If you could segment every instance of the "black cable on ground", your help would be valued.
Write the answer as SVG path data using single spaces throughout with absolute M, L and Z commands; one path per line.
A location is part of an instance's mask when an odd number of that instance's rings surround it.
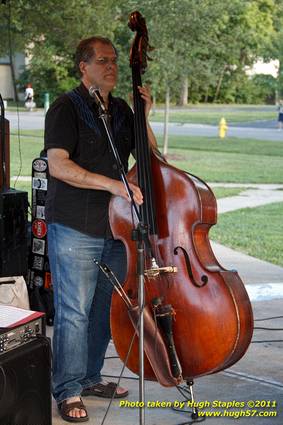
M 283 318 L 283 316 L 272 316 L 274 317 L 270 317 L 258 319 L 254 319 L 254 322 L 259 321 L 271 320 L 274 319 Z

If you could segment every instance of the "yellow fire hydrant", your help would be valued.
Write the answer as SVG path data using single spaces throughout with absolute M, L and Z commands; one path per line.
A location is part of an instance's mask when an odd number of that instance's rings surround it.
M 228 127 L 226 121 L 224 117 L 222 117 L 219 123 L 219 136 L 221 139 L 225 138 Z

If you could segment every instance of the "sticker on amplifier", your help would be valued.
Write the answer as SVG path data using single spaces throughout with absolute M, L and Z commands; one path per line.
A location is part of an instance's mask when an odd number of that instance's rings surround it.
M 45 249 L 45 241 L 41 239 L 37 239 L 35 238 L 33 239 L 32 248 L 32 252 L 36 254 L 44 255 Z
M 32 181 L 32 188 L 35 189 L 47 191 L 47 184 L 48 180 L 47 179 L 37 178 L 33 178 Z
M 46 272 L 45 274 L 44 281 L 44 286 L 47 290 L 48 289 L 52 288 L 52 281 L 51 274 L 50 272 Z
M 43 285 L 43 277 L 36 275 L 38 276 L 34 276 L 33 282 L 35 286 L 42 287 Z
M 36 208 L 36 218 L 43 219 L 45 219 L 45 206 L 43 206 L 37 205 Z
M 36 192 L 36 203 L 40 205 L 41 203 L 41 205 L 45 205 L 46 200 L 47 192 L 46 190 L 35 190 Z
M 40 270 L 42 271 L 44 266 L 44 257 L 39 256 L 35 255 L 33 258 L 33 262 L 32 267 L 33 269 Z
M 32 232 L 35 237 L 39 238 L 43 238 L 46 236 L 47 232 L 47 227 L 46 223 L 43 220 L 37 219 L 33 221 L 32 226 Z
M 41 159 L 37 159 L 33 161 L 33 165 L 32 166 L 35 171 L 42 172 L 46 170 L 47 169 L 47 165 L 46 161 L 45 161 Z
M 45 179 L 47 178 L 47 174 L 43 172 L 34 172 L 33 177 L 36 178 L 40 178 Z

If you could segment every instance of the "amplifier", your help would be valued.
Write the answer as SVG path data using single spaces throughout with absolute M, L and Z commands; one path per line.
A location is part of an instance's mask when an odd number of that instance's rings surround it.
M 30 342 L 35 337 L 39 335 L 45 335 L 45 328 L 44 313 L 35 312 L 5 305 L 0 305 L 0 356 L 5 353 L 17 347 Z
M 38 338 L 4 353 L 0 357 L 0 425 L 52 425 L 51 402 L 51 353 L 49 340 L 45 337 Z

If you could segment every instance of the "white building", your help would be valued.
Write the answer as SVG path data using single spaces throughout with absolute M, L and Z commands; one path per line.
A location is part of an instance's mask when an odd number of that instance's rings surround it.
M 9 59 L 8 57 L 2 57 L 0 60 L 0 92 L 3 99 L 15 99 L 14 87 L 13 86 L 11 69 Z M 14 62 L 15 74 L 16 80 L 24 70 L 27 64 L 27 59 L 24 53 L 16 53 L 14 57 Z
M 259 74 L 270 75 L 271 75 L 275 78 L 277 78 L 279 73 L 279 60 L 273 60 L 267 63 L 260 59 L 251 67 L 247 67 L 246 71 L 247 75 L 251 76 Z

